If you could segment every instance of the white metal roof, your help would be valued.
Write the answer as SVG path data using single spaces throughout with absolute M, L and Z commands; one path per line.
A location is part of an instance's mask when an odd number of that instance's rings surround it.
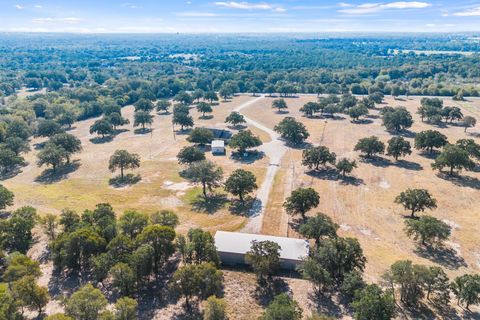
M 211 147 L 213 148 L 218 147 L 224 147 L 225 143 L 223 140 L 213 140 L 211 143 Z
M 280 254 L 280 259 L 296 260 L 300 260 L 308 256 L 309 250 L 309 245 L 307 241 L 300 239 L 281 237 L 233 232 L 217 231 L 215 235 L 215 242 L 218 252 L 225 252 L 241 254 L 245 254 L 250 250 L 252 241 L 269 241 L 276 242 L 281 247 Z

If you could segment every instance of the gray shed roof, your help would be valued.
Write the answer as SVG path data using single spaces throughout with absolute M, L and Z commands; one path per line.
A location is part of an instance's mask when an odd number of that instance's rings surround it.
M 281 259 L 296 260 L 301 260 L 309 255 L 309 246 L 308 241 L 300 239 L 253 234 L 233 232 L 217 231 L 215 235 L 215 242 L 218 252 L 227 252 L 241 254 L 246 254 L 250 249 L 252 241 L 269 241 L 276 242 L 281 247 L 280 256 Z

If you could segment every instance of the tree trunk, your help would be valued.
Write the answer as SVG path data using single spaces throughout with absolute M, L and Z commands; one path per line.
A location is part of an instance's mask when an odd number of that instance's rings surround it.
M 454 175 L 453 174 L 454 167 L 452 165 L 450 168 L 450 175 Z
M 123 181 L 124 177 L 124 170 L 123 166 L 120 167 L 121 171 L 121 178 Z
M 241 202 L 244 203 L 243 193 L 240 193 L 239 196 Z
M 203 192 L 203 194 L 206 200 L 207 197 L 206 186 L 206 183 L 204 182 L 202 182 Z

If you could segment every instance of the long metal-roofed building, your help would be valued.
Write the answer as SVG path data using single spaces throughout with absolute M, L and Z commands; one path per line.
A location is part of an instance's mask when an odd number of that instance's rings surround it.
M 301 264 L 303 259 L 307 257 L 309 253 L 309 242 L 301 239 L 263 235 L 234 232 L 217 231 L 215 235 L 215 244 L 222 263 L 226 265 L 239 265 L 246 264 L 245 257 L 246 253 L 250 250 L 252 241 L 271 241 L 276 243 L 281 247 L 280 256 L 281 268 L 289 270 L 294 270 L 297 266 Z

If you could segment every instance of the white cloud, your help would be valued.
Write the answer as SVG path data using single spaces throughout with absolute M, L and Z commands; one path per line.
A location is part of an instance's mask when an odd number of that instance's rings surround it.
M 426 2 L 408 1 L 397 1 L 399 2 L 381 3 L 366 3 L 354 6 L 343 3 L 338 4 L 345 9 L 338 10 L 339 12 L 349 14 L 365 14 L 372 13 L 384 10 L 393 9 L 417 9 L 426 8 L 431 6 L 431 4 Z
M 132 3 L 124 3 L 120 5 L 122 6 L 120 7 L 124 7 L 132 9 L 138 9 L 142 7 Z
M 214 17 L 219 16 L 218 14 L 207 12 L 181 12 L 176 14 L 176 15 L 182 17 Z
M 217 6 L 233 9 L 250 10 L 270 10 L 276 12 L 284 12 L 287 10 L 286 9 L 280 6 L 267 3 L 261 3 L 241 2 L 230 1 L 228 2 L 217 2 L 213 3 Z
M 64 18 L 36 18 L 32 20 L 32 22 L 40 24 L 50 23 L 57 22 L 69 24 L 76 24 L 82 21 L 82 19 L 75 17 L 68 17 Z
M 460 12 L 453 13 L 454 16 L 470 17 L 473 16 L 480 16 L 480 6 L 478 7 L 473 8 Z
M 34 8 L 38 9 L 42 9 L 44 7 L 41 5 L 34 5 Z
M 341 7 L 353 7 L 354 5 L 349 3 L 341 2 L 337 4 Z
M 16 4 L 15 7 L 16 9 L 21 10 L 25 8 L 19 4 Z

